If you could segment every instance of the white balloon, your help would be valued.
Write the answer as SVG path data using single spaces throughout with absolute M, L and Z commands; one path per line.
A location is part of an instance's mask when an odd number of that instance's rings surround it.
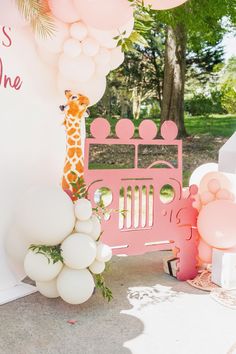
M 64 53 L 68 56 L 72 58 L 74 58 L 80 55 L 82 50 L 81 43 L 79 41 L 72 38 L 70 38 L 66 40 L 63 47 Z
M 53 67 L 56 67 L 58 65 L 59 55 L 59 54 L 52 53 L 47 50 L 44 48 L 40 46 L 37 49 L 39 56 L 42 60 L 45 63 Z
M 70 33 L 72 37 L 76 39 L 81 41 L 85 39 L 87 37 L 88 31 L 87 27 L 84 23 L 80 22 L 76 22 L 78 23 L 73 23 L 70 28 Z
M 91 218 L 92 214 L 92 206 L 90 201 L 84 198 L 80 198 L 82 199 L 78 199 L 75 204 L 75 214 L 78 219 L 82 221 L 88 220 Z
M 69 196 L 60 188 L 39 187 L 37 188 L 33 188 L 26 193 L 18 208 L 16 215 L 16 223 L 25 235 L 32 243 L 48 245 L 55 245 L 59 244 L 71 233 L 74 228 L 75 223 L 74 206 Z
M 79 14 L 75 6 L 74 5 L 73 0 L 50 0 L 48 1 L 50 9 L 53 15 L 60 20 L 66 23 L 72 23 L 79 20 L 80 19 Z
M 94 60 L 96 64 L 109 64 L 109 63 L 111 59 L 111 53 L 108 49 L 101 47 L 100 46 L 99 52 L 95 55 Z
M 53 264 L 53 261 L 48 259 L 45 255 L 33 252 L 34 251 L 28 251 L 24 261 L 24 268 L 26 273 L 28 277 L 35 281 L 43 282 L 50 281 L 57 277 L 61 270 L 63 266 L 62 262 L 57 262 Z
M 63 22 L 62 22 L 55 18 L 53 18 L 53 21 L 55 26 L 55 30 L 52 36 L 47 36 L 43 37 L 36 34 L 35 37 L 37 43 L 39 47 L 42 47 L 51 53 L 58 53 L 62 52 L 63 48 L 63 45 L 66 39 L 69 38 L 69 26 Z
M 89 268 L 92 273 L 97 274 L 101 274 L 105 269 L 105 262 L 102 262 L 95 260 L 90 266 Z
M 101 64 L 97 64 L 96 67 L 96 72 L 97 76 L 106 76 L 108 75 L 110 71 L 110 67 L 109 63 L 99 63 Z
M 23 264 L 25 257 L 28 252 L 29 247 L 32 243 L 24 237 L 24 236 L 16 226 L 12 226 L 8 233 L 6 238 L 5 241 L 5 245 L 7 253 L 12 260 L 16 262 L 21 263 Z
M 78 233 L 84 233 L 90 235 L 93 229 L 93 224 L 92 220 L 80 221 L 79 219 L 76 223 L 75 227 L 75 231 Z
M 97 252 L 96 259 L 101 262 L 108 262 L 112 257 L 112 249 L 107 245 L 100 242 L 98 242 L 97 247 Z
M 85 55 L 93 57 L 94 56 L 98 53 L 99 49 L 99 44 L 95 39 L 87 37 L 82 42 L 82 48 L 83 52 Z
M 57 298 L 60 296 L 57 289 L 57 278 L 56 278 L 51 281 L 47 282 L 36 282 L 36 286 L 39 292 L 44 296 L 48 298 Z
M 194 184 L 198 186 L 199 186 L 201 179 L 209 172 L 213 172 L 218 171 L 218 164 L 214 163 L 206 163 L 196 168 L 192 174 L 189 181 L 189 186 L 194 185 Z
M 93 215 L 91 219 L 93 224 L 93 227 L 91 232 L 90 235 L 95 241 L 100 237 L 101 233 L 101 223 L 99 219 L 96 215 Z
M 67 79 L 73 81 L 86 82 L 91 78 L 95 71 L 95 64 L 93 60 L 89 57 L 82 54 L 78 57 L 76 58 L 71 58 L 67 56 L 63 53 L 60 57 L 59 62 L 59 69 L 62 75 Z
M 66 302 L 70 304 L 75 304 L 73 305 L 81 304 L 88 300 L 93 294 L 95 285 L 93 277 L 90 272 L 86 269 L 81 270 L 77 270 L 71 269 L 67 267 L 64 267 L 57 279 L 57 288 L 60 295 L 62 299 Z
M 125 57 L 123 52 L 122 51 L 120 46 L 113 49 L 111 51 L 110 70 L 114 70 L 118 68 L 124 61 Z
M 95 259 L 97 250 L 95 241 L 90 237 L 88 235 L 84 234 L 77 233 L 72 235 L 65 239 L 61 246 L 62 254 L 64 262 L 69 268 L 76 269 L 83 269 L 88 267 L 92 264 Z

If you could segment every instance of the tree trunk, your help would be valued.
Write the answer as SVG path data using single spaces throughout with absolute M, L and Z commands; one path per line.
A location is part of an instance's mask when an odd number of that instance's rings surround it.
M 141 110 L 141 101 L 142 101 L 140 93 L 139 94 L 138 89 L 137 87 L 133 89 L 132 97 L 133 105 L 133 115 L 134 119 L 139 119 Z
M 179 131 L 179 136 L 185 136 L 187 135 L 184 123 L 184 88 L 185 84 L 186 62 L 186 46 L 187 38 L 186 31 L 184 25 L 180 24 L 174 28 L 170 27 L 167 28 L 167 34 L 165 54 L 165 68 L 164 73 L 163 96 L 162 106 L 161 113 L 161 124 L 167 120 L 173 120 L 177 124 Z

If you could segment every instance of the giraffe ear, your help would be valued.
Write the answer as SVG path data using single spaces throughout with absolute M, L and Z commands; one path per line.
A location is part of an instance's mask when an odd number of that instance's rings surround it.
M 72 95 L 72 94 L 71 90 L 65 90 L 65 95 L 67 99 L 70 99 Z

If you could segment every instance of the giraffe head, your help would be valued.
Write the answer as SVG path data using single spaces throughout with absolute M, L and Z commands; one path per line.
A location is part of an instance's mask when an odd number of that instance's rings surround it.
M 61 105 L 60 108 L 62 112 L 66 112 L 69 115 L 76 118 L 82 118 L 82 117 L 86 111 L 88 106 L 89 106 L 89 99 L 81 94 L 73 94 L 72 91 L 66 89 L 65 94 L 67 101 L 66 105 Z

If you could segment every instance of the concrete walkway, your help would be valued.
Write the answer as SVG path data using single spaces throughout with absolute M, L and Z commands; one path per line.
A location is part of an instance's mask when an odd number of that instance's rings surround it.
M 236 353 L 236 311 L 222 306 L 209 297 L 208 293 L 196 290 L 185 283 L 179 282 L 163 273 L 161 261 L 162 252 L 133 257 L 114 257 L 109 272 L 106 277 L 108 285 L 112 288 L 114 299 L 110 304 L 106 303 L 98 292 L 85 304 L 78 306 L 71 306 L 59 299 L 53 300 L 46 299 L 38 293 L 0 307 L 0 354 L 137 354 L 231 354 Z M 66 322 L 72 319 L 77 321 L 75 325 L 71 325 Z

